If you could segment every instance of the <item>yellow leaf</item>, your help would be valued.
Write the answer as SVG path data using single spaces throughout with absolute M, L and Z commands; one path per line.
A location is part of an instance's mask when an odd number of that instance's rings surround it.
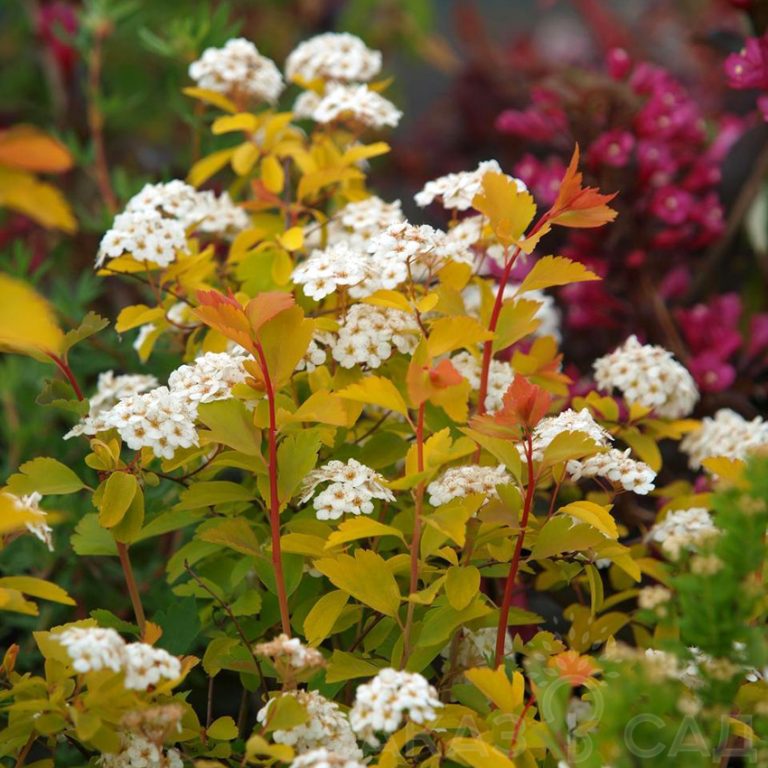
M 417 301 L 416 307 L 420 313 L 425 313 L 429 312 L 436 307 L 439 302 L 440 298 L 438 294 L 434 292 L 427 294 Z
M 280 194 L 284 188 L 285 174 L 282 165 L 274 155 L 266 155 L 261 162 L 261 179 L 266 189 L 274 194 Z
M 188 183 L 195 187 L 199 186 L 224 167 L 230 160 L 235 149 L 227 148 L 213 153 L 197 161 L 191 168 L 188 174 L 187 179 Z
M 428 342 L 428 351 L 431 356 L 435 357 L 460 348 L 472 349 L 478 343 L 491 339 L 494 335 L 481 325 L 478 320 L 466 316 L 442 317 L 431 324 Z
M 601 280 L 599 276 L 589 270 L 582 264 L 563 257 L 550 255 L 539 259 L 517 289 L 517 295 L 533 290 L 540 290 L 555 286 L 560 286 L 579 282 Z
M 615 521 L 610 513 L 610 507 L 602 506 L 586 500 L 580 500 L 569 504 L 559 509 L 559 513 L 570 515 L 596 528 L 612 539 L 618 539 L 618 529 Z
M 76 605 L 75 601 L 67 594 L 67 592 L 56 584 L 39 578 L 28 576 L 11 576 L 0 578 L 0 588 L 16 590 L 30 596 L 66 605 Z
M 511 300 L 504 303 L 499 316 L 493 346 L 493 352 L 505 349 L 535 331 L 542 322 L 534 316 L 540 311 L 542 304 L 536 300 L 518 299 L 517 301 Z
M 41 515 L 32 511 L 17 507 L 14 497 L 8 493 L 0 492 L 0 535 L 15 531 L 24 529 L 28 523 L 33 524 L 39 524 L 41 521 Z
M 234 149 L 231 159 L 231 166 L 234 172 L 240 176 L 246 176 L 251 172 L 260 155 L 260 151 L 258 147 L 250 141 L 246 141 Z
M 398 309 L 411 314 L 412 308 L 408 301 L 403 294 L 397 291 L 380 289 L 370 296 L 363 299 L 363 302 L 373 305 Z
M 38 357 L 47 353 L 58 354 L 61 350 L 65 336 L 57 325 L 53 311 L 48 302 L 24 282 L 0 273 L 0 295 L 3 299 L 0 303 L 0 351 L 9 351 Z
M 348 413 L 343 400 L 339 395 L 331 393 L 326 390 L 320 390 L 313 393 L 308 399 L 303 402 L 295 412 L 288 417 L 289 422 L 316 422 L 338 426 L 350 426 Z
M 223 116 L 215 120 L 211 127 L 211 131 L 214 135 L 218 135 L 230 132 L 237 131 L 253 132 L 257 129 L 259 122 L 257 116 L 250 113 L 241 112 L 233 115 Z
M 142 304 L 125 307 L 119 314 L 115 325 L 115 329 L 118 333 L 122 333 L 126 331 L 145 324 L 152 323 L 163 318 L 166 314 L 162 307 L 151 307 Z
M 337 588 L 342 590 L 360 602 L 387 616 L 397 615 L 401 597 L 397 583 L 383 558 L 377 553 L 370 550 L 357 549 L 353 557 L 349 555 L 340 555 L 335 558 L 324 558 L 314 561 L 315 568 L 328 578 Z
M 515 768 L 515 763 L 501 751 L 479 738 L 463 737 L 454 737 L 448 743 L 448 752 L 447 757 L 458 760 L 462 763 L 468 765 L 472 768 Z
M 216 106 L 225 111 L 233 114 L 237 112 L 237 108 L 233 102 L 225 96 L 217 92 L 197 87 L 187 87 L 181 90 L 186 95 L 208 104 Z
M 347 149 L 342 157 L 342 162 L 348 165 L 351 165 L 363 160 L 382 155 L 390 151 L 390 146 L 385 142 L 375 142 L 368 145 L 356 144 Z
M 331 549 L 342 544 L 364 538 L 374 538 L 382 536 L 393 536 L 405 540 L 402 531 L 390 525 L 386 525 L 368 517 L 351 517 L 341 523 L 338 528 L 329 536 L 324 549 Z
M 716 456 L 714 457 L 705 458 L 702 462 L 703 467 L 710 473 L 719 479 L 727 481 L 731 483 L 738 483 L 742 480 L 745 467 L 745 462 L 742 460 Z
M 22 213 L 46 228 L 58 229 L 69 234 L 74 233 L 77 229 L 77 223 L 69 205 L 60 191 L 49 183 L 38 180 L 35 176 L 24 171 L 0 167 L 0 207 L 7 207 Z
M 334 590 L 322 596 L 314 605 L 304 620 L 303 627 L 307 642 L 312 646 L 317 646 L 329 635 L 336 621 L 347 604 L 349 598 L 348 594 L 340 590 Z
M 474 198 L 473 207 L 488 218 L 495 235 L 502 244 L 508 246 L 518 243 L 533 219 L 536 212 L 536 206 L 530 193 L 518 190 L 516 182 L 504 174 L 495 172 L 487 172 L 483 178 L 481 191 Z
M 98 498 L 99 518 L 100 525 L 106 528 L 111 528 L 117 525 L 124 517 L 138 489 L 138 483 L 135 476 L 126 472 L 117 471 L 112 473 L 100 488 L 101 494 Z
M 451 566 L 446 573 L 445 592 L 451 606 L 458 611 L 465 609 L 480 590 L 480 582 L 481 578 L 479 570 L 474 566 Z
M 370 376 L 348 386 L 337 393 L 340 397 L 371 405 L 375 405 L 407 416 L 407 407 L 404 399 L 393 383 L 384 377 Z
M 304 239 L 303 228 L 298 226 L 289 229 L 278 238 L 281 245 L 289 251 L 300 249 L 303 245 Z
M 512 713 L 522 705 L 524 694 L 524 682 L 522 674 L 514 671 L 511 682 L 507 677 L 504 667 L 501 666 L 493 670 L 489 668 L 476 668 L 465 671 L 465 677 L 497 706 L 502 712 Z

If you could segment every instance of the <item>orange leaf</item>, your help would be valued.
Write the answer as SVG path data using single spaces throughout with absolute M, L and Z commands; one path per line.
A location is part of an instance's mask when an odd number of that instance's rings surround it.
M 265 292 L 259 294 L 248 302 L 245 308 L 245 313 L 250 323 L 251 329 L 255 333 L 268 321 L 277 315 L 293 306 L 295 302 L 292 294 L 285 292 Z
M 37 172 L 58 173 L 69 170 L 72 166 L 72 158 L 68 150 L 62 143 L 32 126 L 24 125 L 18 125 L 4 131 L 0 132 L 0 164 L 15 169 Z
M 595 188 L 582 186 L 583 176 L 577 169 L 579 161 L 579 148 L 576 144 L 570 164 L 562 181 L 556 201 L 546 216 L 550 223 L 573 228 L 587 228 L 598 227 L 615 219 L 617 212 L 607 205 L 617 194 L 604 195 Z
M 429 378 L 432 385 L 438 389 L 443 389 L 461 384 L 463 380 L 462 376 L 448 359 L 444 359 L 436 366 L 429 371 Z
M 200 305 L 193 310 L 194 314 L 207 325 L 233 341 L 252 351 L 251 326 L 243 308 L 237 300 L 231 295 L 227 296 L 215 290 L 205 291 L 199 290 L 197 296 Z
M 528 379 L 518 374 L 506 391 L 503 397 L 503 407 L 492 416 L 484 416 L 473 418 L 470 425 L 478 431 L 487 435 L 505 438 L 513 438 L 519 426 L 530 430 L 541 420 L 548 410 L 552 401 L 552 396 L 542 388 L 529 382 Z
M 562 679 L 563 679 L 575 687 L 581 686 L 589 680 L 600 669 L 590 656 L 581 656 L 578 652 L 571 650 L 567 650 L 551 657 L 548 662 L 548 666 L 555 668 Z

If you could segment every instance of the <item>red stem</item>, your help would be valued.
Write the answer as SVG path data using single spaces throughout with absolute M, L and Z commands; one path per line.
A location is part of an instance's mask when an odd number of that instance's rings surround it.
M 510 757 L 512 757 L 512 753 L 516 746 L 519 737 L 519 733 L 526 714 L 532 705 L 535 699 L 533 691 L 532 690 L 516 722 L 510 744 L 509 753 Z
M 85 398 L 73 372 L 66 361 L 58 356 L 51 352 L 46 352 L 47 356 L 52 360 L 59 369 L 65 376 L 71 385 L 76 396 L 79 401 L 83 401 Z
M 268 465 L 270 489 L 270 522 L 272 545 L 272 561 L 275 572 L 275 579 L 281 619 L 282 630 L 286 635 L 291 636 L 290 618 L 282 564 L 280 536 L 280 503 L 278 495 L 277 458 L 277 433 L 275 399 L 275 393 L 263 349 L 260 343 L 256 342 L 255 346 L 263 376 L 268 404 L 269 419 L 268 442 Z
M 146 621 L 143 607 L 136 580 L 133 571 L 126 544 L 121 542 L 115 541 L 118 554 L 137 623 L 139 627 L 140 635 L 143 641 L 145 635 Z
M 526 436 L 525 445 L 528 479 L 520 524 L 520 529 L 507 578 L 501 605 L 497 635 L 495 658 L 495 666 L 499 667 L 503 662 L 508 620 L 514 588 L 519 568 L 522 550 L 528 519 L 531 511 L 535 486 L 533 463 L 532 437 L 530 433 Z
M 409 595 L 413 594 L 418 590 L 419 570 L 419 556 L 422 521 L 422 513 L 423 499 L 425 487 L 423 481 L 417 485 L 415 496 L 414 519 L 414 525 L 410 551 L 410 574 Z M 424 472 L 424 432 L 425 402 L 419 406 L 416 427 L 417 465 L 417 472 Z M 415 603 L 409 600 L 404 630 L 403 665 L 407 661 L 411 651 L 411 634 L 415 608 Z

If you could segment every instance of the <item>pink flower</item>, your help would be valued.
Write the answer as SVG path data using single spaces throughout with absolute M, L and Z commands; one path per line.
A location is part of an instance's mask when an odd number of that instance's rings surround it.
M 608 53 L 606 59 L 606 64 L 609 75 L 616 80 L 622 80 L 626 78 L 630 71 L 632 66 L 632 61 L 627 51 L 622 48 L 613 48 Z
M 728 80 L 729 86 L 735 89 L 750 89 L 755 88 L 768 89 L 768 34 L 760 38 L 751 37 L 746 40 L 744 48 L 740 52 L 729 55 L 725 60 L 724 67 Z
M 633 135 L 627 131 L 619 130 L 612 130 L 601 134 L 592 144 L 588 151 L 588 160 L 594 165 L 606 165 L 619 168 L 627 165 L 635 145 L 635 140 Z
M 691 215 L 694 204 L 694 197 L 685 190 L 670 185 L 659 189 L 653 196 L 650 206 L 651 213 L 664 222 L 671 225 L 679 225 L 685 222 Z
M 735 368 L 712 352 L 706 352 L 688 360 L 687 367 L 702 392 L 720 392 L 729 388 L 736 378 Z
M 768 350 L 768 313 L 762 313 L 751 316 L 750 322 L 747 349 L 746 352 L 748 358 L 752 359 Z
M 532 192 L 537 201 L 543 205 L 550 206 L 555 200 L 565 173 L 566 169 L 565 163 L 558 157 L 554 155 L 542 161 L 527 153 L 513 168 L 513 173 L 524 182 Z

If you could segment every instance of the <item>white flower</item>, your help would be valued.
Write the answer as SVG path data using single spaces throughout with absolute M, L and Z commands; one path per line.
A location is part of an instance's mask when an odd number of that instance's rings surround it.
M 34 515 L 36 522 L 29 521 L 25 523 L 26 529 L 37 538 L 48 546 L 49 551 L 53 552 L 52 528 L 45 522 L 47 515 L 45 511 L 39 508 L 39 503 L 42 498 L 41 494 L 37 492 L 21 496 L 20 497 L 8 491 L 3 491 L 2 495 L 9 499 L 14 506 L 19 510 Z
M 315 493 L 316 488 L 324 482 L 330 483 L 324 490 L 315 496 L 313 504 L 318 520 L 335 520 L 346 514 L 371 514 L 374 508 L 373 499 L 379 499 L 391 502 L 395 500 L 393 493 L 384 486 L 384 478 L 378 473 L 354 459 L 350 459 L 346 462 L 334 460 L 320 468 L 313 470 L 305 479 L 302 491 L 301 503 L 307 502 Z
M 592 439 L 598 446 L 606 447 L 613 438 L 607 431 L 595 421 L 588 409 L 584 408 L 577 412 L 572 409 L 568 409 L 555 416 L 543 418 L 534 429 L 532 443 L 534 460 L 541 461 L 545 450 L 558 435 L 566 432 L 570 433 L 579 432 Z M 523 446 L 518 446 L 521 456 L 525 460 Z
M 307 259 L 294 269 L 291 277 L 295 284 L 303 286 L 304 294 L 318 301 L 337 291 L 340 286 L 353 286 L 363 281 L 369 273 L 369 260 L 364 252 L 356 251 L 343 241 L 329 246 L 324 250 L 314 250 Z
M 492 359 L 490 363 L 485 407 L 487 413 L 492 414 L 501 409 L 503 405 L 503 397 L 507 390 L 514 380 L 514 372 L 509 362 Z M 478 391 L 480 386 L 481 363 L 470 351 L 462 351 L 450 359 L 456 369 L 469 383 L 473 390 Z
M 325 748 L 319 748 L 298 756 L 294 759 L 289 768 L 365 768 L 363 763 L 329 751 Z
M 670 511 L 662 521 L 653 526 L 648 536 L 649 540 L 659 543 L 665 554 L 672 559 L 677 559 L 683 549 L 695 550 L 713 537 L 719 535 L 719 530 L 714 524 L 709 512 L 705 508 L 696 507 L 692 508 Z
M 305 370 L 311 372 L 326 362 L 327 358 L 327 352 L 325 348 L 333 344 L 335 337 L 330 333 L 323 331 L 316 331 L 314 334 L 304 355 L 295 368 L 296 372 Z
M 349 310 L 332 345 L 332 356 L 343 368 L 350 368 L 357 364 L 363 364 L 370 368 L 377 368 L 397 350 L 404 354 L 409 354 L 415 349 L 419 330 L 416 321 L 407 313 L 398 309 L 382 307 L 365 304 L 355 304 Z
M 260 54 L 257 48 L 249 41 L 242 38 L 231 39 L 221 48 L 209 48 L 204 51 L 201 57 L 189 65 L 189 76 L 199 87 L 225 94 L 242 93 L 255 99 L 272 103 L 276 102 L 284 87 L 281 74 L 274 62 Z
M 713 417 L 705 417 L 702 421 L 701 426 L 684 437 L 680 444 L 681 451 L 689 456 L 689 468 L 696 470 L 700 468 L 704 459 L 717 456 L 732 459 L 744 459 L 753 451 L 762 446 L 768 445 L 768 424 L 761 416 L 748 421 L 730 409 L 719 409 Z
M 457 667 L 464 670 L 479 667 L 487 666 L 494 660 L 497 635 L 497 628 L 491 627 L 474 630 L 463 627 L 458 630 L 459 638 L 457 646 L 456 661 Z M 511 656 L 514 652 L 513 642 L 509 634 L 505 632 L 504 649 L 505 656 Z M 451 643 L 441 651 L 441 656 L 447 659 L 450 658 Z
M 512 479 L 503 466 L 493 467 L 474 465 L 449 468 L 438 478 L 428 485 L 429 503 L 433 506 L 440 506 L 456 498 L 462 498 L 472 494 L 482 494 L 489 498 L 497 498 L 496 485 L 511 483 Z
M 290 638 L 284 633 L 277 636 L 271 641 L 258 644 L 253 648 L 257 654 L 268 657 L 276 661 L 284 662 L 296 670 L 324 666 L 325 662 L 324 657 L 317 649 L 306 646 L 297 638 Z
M 125 642 L 115 630 L 111 629 L 92 627 L 87 628 L 71 627 L 55 637 L 66 649 L 73 662 L 73 668 L 80 674 L 108 668 L 118 673 L 123 667 L 125 656 Z
M 95 265 L 100 268 L 105 260 L 130 255 L 137 261 L 164 267 L 169 265 L 175 260 L 177 251 L 186 249 L 186 234 L 183 224 L 177 220 L 164 217 L 155 210 L 148 209 L 143 211 L 126 211 L 116 216 L 111 229 L 106 232 L 101 241 Z
M 497 160 L 488 160 L 480 163 L 476 170 L 468 172 L 451 173 L 428 182 L 421 191 L 414 196 L 417 205 L 424 208 L 438 198 L 445 209 L 465 210 L 471 208 L 474 198 L 481 189 L 483 176 L 489 172 L 502 173 L 501 168 Z M 509 177 L 514 181 L 519 191 L 526 191 L 527 187 L 520 179 Z
M 89 416 L 94 416 L 109 409 L 121 399 L 145 392 L 157 386 L 159 381 L 152 375 L 128 374 L 115 376 L 111 370 L 99 374 L 96 393 L 89 398 Z
M 641 589 L 638 596 L 638 605 L 641 609 L 648 610 L 653 610 L 669 602 L 672 597 L 672 593 L 666 588 L 660 585 L 653 585 Z
M 634 460 L 630 456 L 630 449 L 623 451 L 611 449 L 603 453 L 598 453 L 582 460 L 571 460 L 567 462 L 566 468 L 569 475 L 573 480 L 577 481 L 584 477 L 602 477 L 614 484 L 620 485 L 626 490 L 641 495 L 647 494 L 654 489 L 654 482 L 656 474 L 646 463 Z
M 171 748 L 164 751 L 161 745 L 141 735 L 133 733 L 121 733 L 122 747 L 120 753 L 104 753 L 98 759 L 98 764 L 104 768 L 183 768 L 183 761 L 178 750 Z
M 436 718 L 436 710 L 443 706 L 439 700 L 436 691 L 422 675 L 413 673 L 386 668 L 380 671 L 369 683 L 361 685 L 357 688 L 355 702 L 349 716 L 350 723 L 354 732 L 372 746 L 377 747 L 380 743 L 375 734 L 379 733 L 394 733 L 400 726 L 405 717 L 418 724 L 424 724 Z
M 328 81 L 367 81 L 377 75 L 381 69 L 382 57 L 380 52 L 369 49 L 361 39 L 348 33 L 329 33 L 318 35 L 300 43 L 288 56 L 285 67 L 286 78 L 290 80 L 300 79 L 307 83 L 317 79 Z
M 241 355 L 234 355 L 227 353 L 218 353 L 208 352 L 196 358 L 193 364 L 181 366 L 169 375 L 168 386 L 173 394 L 182 397 L 191 403 L 204 403 L 230 398 L 232 387 L 246 380 L 246 373 L 242 365 L 248 357 Z
M 281 695 L 294 697 L 306 710 L 309 717 L 307 721 L 290 729 L 273 731 L 272 737 L 276 742 L 292 746 L 297 753 L 302 754 L 321 748 L 325 748 L 334 753 L 349 760 L 360 760 L 364 756 L 358 745 L 348 719 L 336 703 L 325 698 L 319 692 L 298 690 Z M 269 711 L 275 699 L 271 699 L 257 714 L 257 721 L 263 725 L 269 722 Z
M 594 362 L 595 379 L 599 388 L 605 391 L 616 389 L 621 391 L 625 400 L 631 404 L 636 403 L 654 410 L 661 417 L 675 419 L 685 417 L 691 413 L 699 397 L 695 383 L 687 369 L 674 359 L 672 353 L 659 346 L 642 345 L 633 334 L 618 349 Z
M 181 666 L 177 657 L 171 655 L 165 650 L 153 647 L 147 644 L 137 643 L 126 644 L 124 661 L 125 679 L 125 688 L 132 690 L 146 690 L 150 686 L 155 686 L 164 678 L 170 680 L 178 678 L 181 673 Z
M 330 84 L 310 116 L 319 123 L 329 123 L 337 121 L 351 121 L 371 128 L 396 127 L 403 113 L 396 108 L 394 104 L 375 91 L 371 90 L 365 85 L 352 85 Z

